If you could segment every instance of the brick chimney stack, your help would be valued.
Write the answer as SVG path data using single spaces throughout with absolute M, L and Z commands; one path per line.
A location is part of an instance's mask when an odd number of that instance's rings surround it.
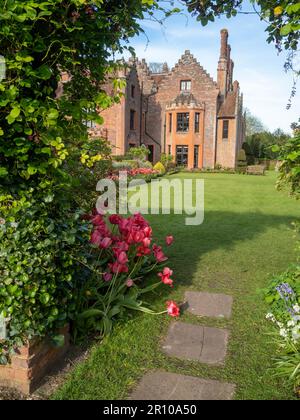
M 221 46 L 220 57 L 218 65 L 218 87 L 219 85 L 221 95 L 225 98 L 227 94 L 228 83 L 228 79 L 230 56 L 230 47 L 228 44 L 228 30 L 226 29 L 222 29 L 221 32 Z
M 221 32 L 221 49 L 220 58 L 222 59 L 226 59 L 228 58 L 227 53 L 228 55 L 228 30 L 226 29 L 222 29 Z

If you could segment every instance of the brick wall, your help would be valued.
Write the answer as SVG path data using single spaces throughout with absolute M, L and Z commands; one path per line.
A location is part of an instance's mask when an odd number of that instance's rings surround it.
M 54 368 L 57 363 L 62 360 L 68 349 L 70 341 L 69 328 L 67 327 L 59 331 L 59 334 L 63 334 L 65 338 L 65 343 L 63 347 L 55 347 L 47 340 L 40 341 L 38 340 L 33 340 L 23 347 L 16 350 L 16 354 L 12 357 L 10 365 L 0 366 L 0 386 L 15 388 L 25 394 L 29 394 L 33 392 L 47 373 Z
M 188 167 L 192 168 L 194 145 L 199 145 L 201 157 L 199 167 L 214 167 L 216 163 L 220 163 L 224 166 L 235 167 L 236 156 L 244 139 L 244 131 L 242 99 L 239 94 L 237 107 L 229 117 L 237 120 L 230 123 L 230 140 L 227 146 L 220 139 L 220 129 L 218 124 L 219 112 L 228 95 L 238 88 L 237 82 L 232 83 L 234 63 L 231 58 L 231 48 L 228 43 L 228 31 L 224 29 L 221 33 L 221 48 L 218 69 L 218 80 L 217 84 L 197 61 L 190 52 L 186 51 L 171 71 L 165 64 L 160 75 L 151 73 L 145 60 L 139 61 L 130 60 L 131 69 L 126 74 L 127 85 L 123 102 L 119 105 L 111 108 L 103 113 L 105 121 L 104 126 L 107 130 L 108 138 L 117 149 L 117 154 L 124 154 L 131 145 L 145 144 L 154 147 L 154 161 L 158 161 L 162 152 L 168 152 L 170 144 L 173 156 L 179 143 L 189 146 L 190 152 Z M 174 131 L 171 137 L 168 131 L 167 121 L 170 105 L 181 92 L 180 84 L 181 80 L 191 80 L 191 91 L 197 103 L 201 103 L 201 135 L 178 135 Z M 130 131 L 130 111 L 135 111 L 135 129 Z M 135 85 L 135 98 L 131 97 L 131 85 Z M 191 122 L 195 113 L 191 111 Z M 185 110 L 189 113 L 189 106 Z M 182 106 L 180 112 L 184 112 Z
M 165 140 L 164 136 L 166 116 L 166 109 L 169 103 L 173 101 L 180 93 L 180 82 L 183 80 L 191 80 L 192 85 L 191 91 L 197 101 L 205 104 L 204 125 L 203 167 L 213 167 L 215 162 L 215 148 L 217 107 L 217 101 L 219 90 L 216 84 L 210 76 L 190 53 L 186 51 L 172 71 L 167 74 L 159 84 L 157 94 L 153 96 L 149 102 L 149 106 L 148 131 L 154 139 L 161 141 L 163 150 L 165 150 Z

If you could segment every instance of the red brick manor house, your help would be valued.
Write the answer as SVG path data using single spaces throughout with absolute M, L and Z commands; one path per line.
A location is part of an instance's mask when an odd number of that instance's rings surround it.
M 243 100 L 238 82 L 233 80 L 233 72 L 234 64 L 231 58 L 231 48 L 228 42 L 228 32 L 225 28 L 221 33 L 221 49 L 218 70 L 217 82 L 206 72 L 189 51 L 187 50 L 171 71 L 165 63 L 160 73 L 152 73 L 145 61 L 131 60 L 127 68 L 123 70 L 122 77 L 126 78 L 127 84 L 122 101 L 102 113 L 105 121 L 99 132 L 110 141 L 114 149 L 113 153 L 117 155 L 124 155 L 130 148 L 144 144 L 149 148 L 150 152 L 149 160 L 155 162 L 159 160 L 161 152 L 172 155 L 179 165 L 184 165 L 190 168 L 212 168 L 219 164 L 225 167 L 232 168 L 236 167 L 237 155 L 244 141 L 245 131 L 245 122 L 243 112 Z M 95 135 L 100 129 L 94 127 Z

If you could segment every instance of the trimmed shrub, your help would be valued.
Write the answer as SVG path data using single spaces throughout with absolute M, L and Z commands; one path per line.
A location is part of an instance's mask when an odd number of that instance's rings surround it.
M 159 163 L 156 163 L 153 169 L 156 171 L 157 171 L 161 174 L 165 174 L 166 172 L 166 170 L 164 166 L 161 162 L 157 162 Z
M 237 171 L 240 173 L 246 173 L 247 169 L 247 159 L 245 150 L 241 149 L 238 154 Z

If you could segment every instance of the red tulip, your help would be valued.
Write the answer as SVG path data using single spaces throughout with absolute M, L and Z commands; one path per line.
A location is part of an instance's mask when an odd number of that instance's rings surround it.
M 140 231 L 136 232 L 132 235 L 132 236 L 135 243 L 141 243 L 145 237 L 144 233 Z
M 169 301 L 168 303 L 167 301 L 167 311 L 170 316 L 175 317 L 179 317 L 180 315 L 180 309 L 178 305 L 173 301 Z
M 152 228 L 148 226 L 146 227 L 145 227 L 143 231 L 144 231 L 145 236 L 148 237 L 148 238 L 152 236 Z
M 167 236 L 166 238 L 166 242 L 167 246 L 171 246 L 172 245 L 174 241 L 174 237 L 172 236 Z
M 173 272 L 170 268 L 166 267 L 167 268 L 164 268 L 163 272 L 158 274 L 158 275 L 161 279 L 161 281 L 165 284 L 170 286 L 173 287 L 173 280 L 171 278 L 172 274 L 173 276 Z
M 94 217 L 93 216 L 92 222 L 94 226 L 100 226 L 104 224 L 103 216 L 99 214 L 97 215 Z
M 114 225 L 120 225 L 118 224 L 122 221 L 122 217 L 120 215 L 114 214 L 116 215 L 111 215 L 109 218 L 110 223 Z

